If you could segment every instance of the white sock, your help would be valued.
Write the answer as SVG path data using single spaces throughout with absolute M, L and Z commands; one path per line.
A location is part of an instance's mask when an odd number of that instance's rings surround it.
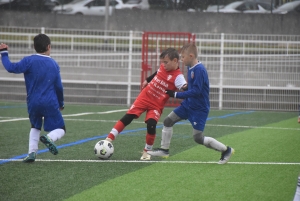
M 222 143 L 213 138 L 209 137 L 204 136 L 206 137 L 204 137 L 204 142 L 203 142 L 206 147 L 217 150 L 218 151 L 223 152 L 227 150 L 227 147 Z
M 31 154 L 29 153 L 35 152 L 35 154 L 38 150 L 38 146 L 40 134 L 41 131 L 35 128 L 31 128 L 29 135 L 29 148 L 28 153 Z
M 300 177 L 299 175 L 298 180 L 297 186 L 295 194 L 294 199 L 293 201 L 300 201 Z
M 144 150 L 148 151 L 152 150 L 153 146 L 154 145 L 150 145 L 146 144 Z
M 63 129 L 56 129 L 54 130 L 49 133 L 48 134 L 47 136 L 51 138 L 53 142 L 54 142 L 60 139 L 64 136 L 65 132 Z
M 167 127 L 163 126 L 162 133 L 161 148 L 164 149 L 169 149 L 170 144 L 173 133 L 173 127 Z

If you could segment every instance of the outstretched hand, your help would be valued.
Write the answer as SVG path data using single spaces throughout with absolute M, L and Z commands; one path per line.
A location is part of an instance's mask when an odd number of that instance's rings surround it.
M 168 89 L 164 92 L 167 94 L 171 97 L 174 97 L 175 95 L 175 91 L 169 90 Z
M 8 50 L 8 46 L 6 44 L 2 43 L 0 45 L 0 51 L 3 51 Z

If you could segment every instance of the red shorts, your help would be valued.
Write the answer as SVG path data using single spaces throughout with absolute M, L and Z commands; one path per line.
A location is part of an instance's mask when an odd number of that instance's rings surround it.
M 145 122 L 149 119 L 151 118 L 156 120 L 158 122 L 163 111 L 163 108 L 159 108 L 156 106 L 149 104 L 146 103 L 142 101 L 138 100 L 136 100 L 132 105 L 128 111 L 127 110 L 127 114 L 133 114 L 137 116 L 137 118 L 144 112 L 146 112 Z

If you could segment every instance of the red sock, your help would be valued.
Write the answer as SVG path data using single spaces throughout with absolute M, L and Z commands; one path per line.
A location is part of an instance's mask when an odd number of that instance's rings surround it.
M 114 126 L 114 127 L 119 133 L 122 132 L 125 127 L 125 125 L 123 124 L 124 123 L 119 120 Z
M 146 144 L 149 145 L 153 145 L 155 140 L 156 135 L 154 134 L 148 134 L 147 132 L 146 137 Z
M 114 140 L 116 135 L 117 135 L 121 132 L 122 132 L 125 127 L 125 125 L 119 120 L 114 126 L 113 128 L 116 130 L 117 130 L 118 133 L 114 133 L 113 135 L 112 131 L 109 133 L 107 137 L 113 140 Z
M 115 136 L 113 134 L 109 133 L 107 137 L 108 138 L 113 139 L 111 140 L 115 140 Z

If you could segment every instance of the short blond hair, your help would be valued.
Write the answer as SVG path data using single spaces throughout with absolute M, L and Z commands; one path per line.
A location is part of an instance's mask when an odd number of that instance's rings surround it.
M 197 59 L 198 54 L 197 45 L 196 47 L 195 43 L 187 43 L 185 44 L 184 44 L 180 51 L 180 53 L 186 52 L 188 54 L 194 54 L 194 55 Z

